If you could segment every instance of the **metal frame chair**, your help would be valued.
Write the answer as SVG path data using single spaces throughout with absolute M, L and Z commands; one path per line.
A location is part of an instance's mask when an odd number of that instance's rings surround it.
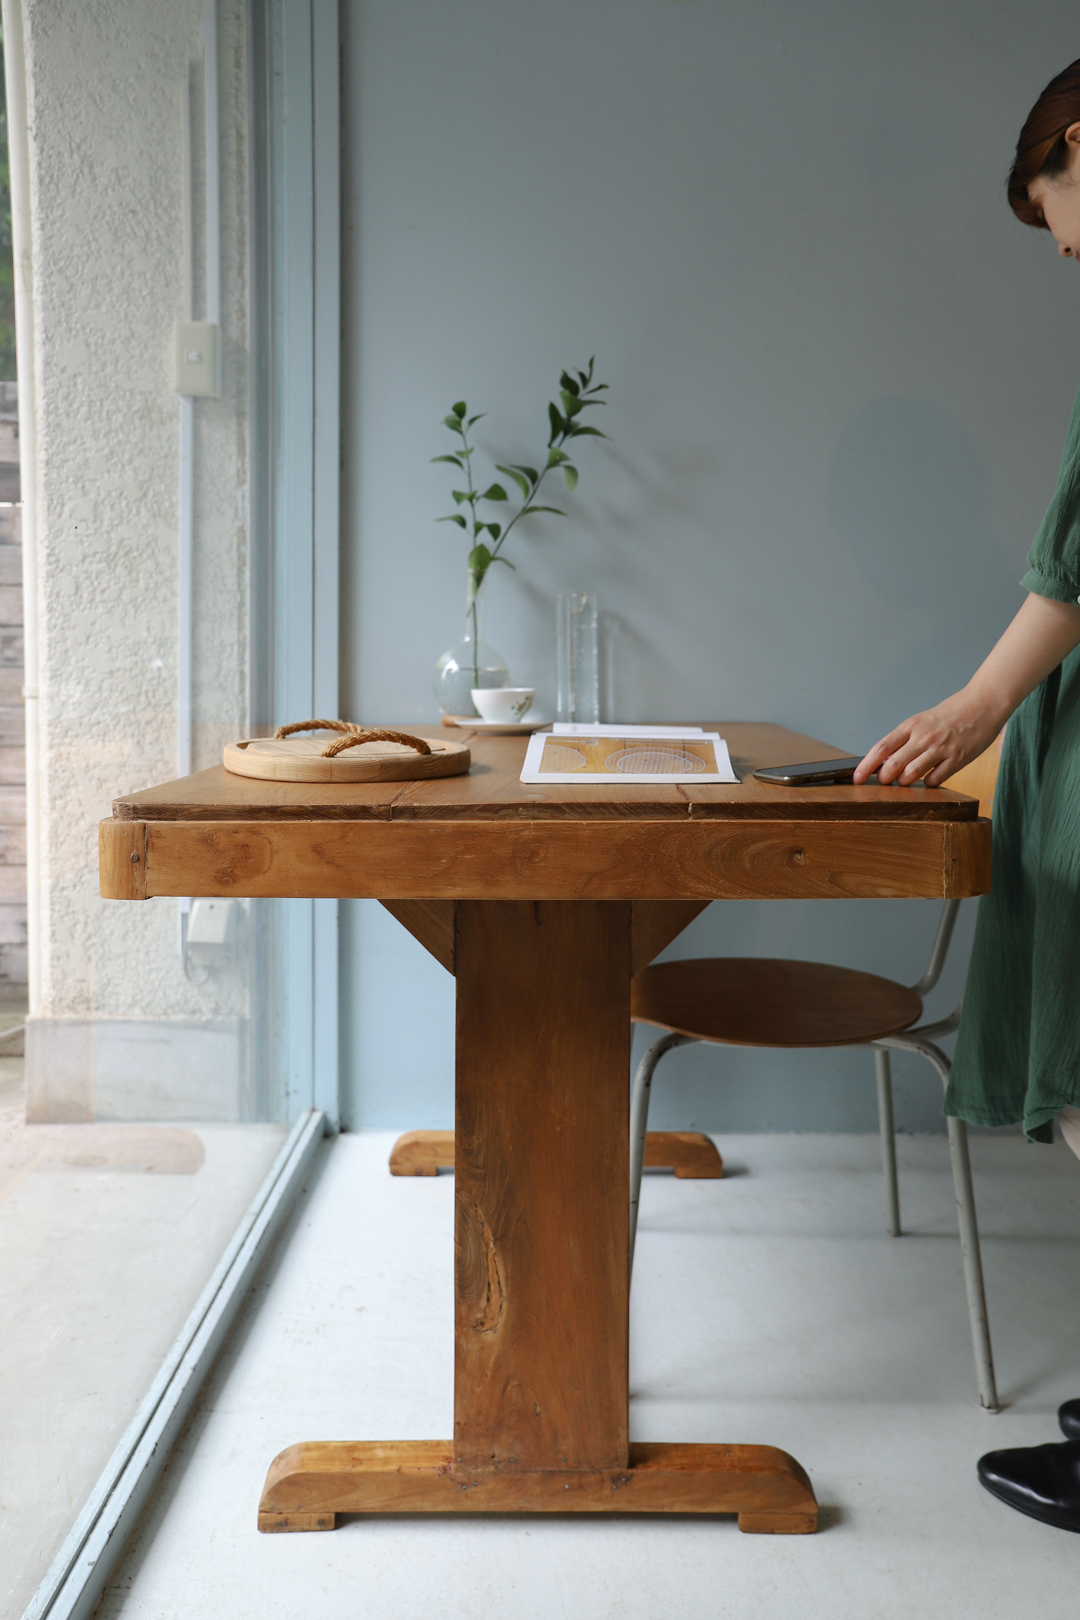
M 965 1121 L 949 1117 L 948 1134 L 967 1299 L 980 1401 L 987 1410 L 998 1411 L 998 1407 Z M 901 1233 L 890 1064 L 890 1050 L 911 1051 L 927 1059 L 947 1086 L 952 1062 L 936 1043 L 959 1026 L 960 1006 L 949 1017 L 866 1043 L 874 1051 L 888 1230 L 893 1237 Z M 670 1031 L 659 1038 L 644 1055 L 636 1071 L 631 1106 L 630 1226 L 630 1263 L 632 1272 L 652 1080 L 660 1059 L 673 1048 L 702 1041 L 725 1044 L 715 1038 Z M 959 910 L 959 900 L 945 901 L 925 974 L 910 988 L 922 998 L 933 989 L 941 976 Z

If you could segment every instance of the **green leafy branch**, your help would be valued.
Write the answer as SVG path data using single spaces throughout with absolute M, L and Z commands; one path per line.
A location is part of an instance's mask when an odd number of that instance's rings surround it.
M 460 450 L 431 458 L 434 463 L 450 463 L 463 472 L 466 488 L 451 490 L 457 510 L 434 521 L 454 523 L 469 535 L 467 612 L 472 618 L 474 649 L 477 641 L 476 607 L 479 590 L 490 567 L 498 561 L 513 569 L 514 565 L 501 553 L 510 534 L 521 518 L 542 512 L 565 516 L 563 509 L 537 502 L 540 489 L 550 472 L 561 468 L 569 492 L 578 484 L 578 470 L 565 446 L 579 436 L 607 437 L 597 428 L 580 420 L 583 410 L 606 403 L 595 396 L 608 389 L 607 383 L 593 383 L 595 356 L 584 371 L 560 373 L 560 407 L 551 401 L 548 406 L 550 430 L 545 465 L 540 469 L 522 464 L 496 464 L 496 470 L 520 490 L 520 505 L 505 522 L 489 519 L 481 503 L 500 507 L 512 500 L 503 484 L 494 481 L 483 492 L 475 487 L 472 466 L 475 446 L 469 443 L 469 432 L 485 413 L 468 416 L 466 402 L 457 402 L 443 423 L 461 439 Z

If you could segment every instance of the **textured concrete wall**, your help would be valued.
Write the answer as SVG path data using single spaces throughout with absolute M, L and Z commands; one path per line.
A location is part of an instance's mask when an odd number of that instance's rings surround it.
M 43 854 L 41 1022 L 92 1018 L 151 1020 L 232 1020 L 247 1010 L 244 974 L 190 984 L 179 961 L 176 901 L 124 907 L 97 896 L 96 824 L 114 796 L 175 775 L 176 738 L 179 403 L 170 379 L 170 333 L 182 310 L 181 96 L 190 72 L 195 89 L 195 218 L 202 220 L 201 87 L 201 0 L 25 0 L 38 392 L 38 532 Z M 222 0 L 220 25 L 224 398 L 196 402 L 195 672 L 195 765 L 217 761 L 223 739 L 244 729 L 247 704 L 248 611 L 247 444 L 248 152 L 245 10 L 242 0 Z M 36 1078 L 47 1087 L 48 1041 L 42 1028 Z M 202 276 L 196 279 L 195 314 L 202 318 Z
M 20 480 L 20 444 L 18 434 L 17 385 L 12 381 L 0 381 L 0 1006 L 8 1005 L 0 1016 L 21 1024 L 27 986 L 26 810 L 24 670 Z

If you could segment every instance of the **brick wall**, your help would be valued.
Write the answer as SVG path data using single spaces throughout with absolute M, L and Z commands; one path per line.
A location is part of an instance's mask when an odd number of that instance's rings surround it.
M 23 628 L 18 424 L 15 382 L 0 382 L 0 1000 L 24 995 L 27 979 L 26 834 L 23 672 Z

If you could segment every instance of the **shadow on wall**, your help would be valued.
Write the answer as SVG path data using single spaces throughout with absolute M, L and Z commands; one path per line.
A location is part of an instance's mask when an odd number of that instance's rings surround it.
M 900 655 L 891 668 L 879 666 L 867 684 L 870 713 L 891 709 L 898 684 L 902 683 L 901 707 L 906 714 L 946 697 L 969 678 L 1020 603 L 1017 566 L 1006 556 L 988 521 L 986 472 L 974 443 L 954 418 L 938 405 L 918 399 L 888 398 L 872 402 L 857 414 L 843 434 L 831 461 L 827 497 L 829 516 L 848 546 L 853 567 L 883 604 L 910 619 Z

